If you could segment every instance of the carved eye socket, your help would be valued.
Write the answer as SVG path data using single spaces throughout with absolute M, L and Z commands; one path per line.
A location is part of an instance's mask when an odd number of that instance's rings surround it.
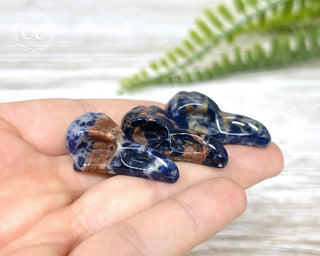
M 152 157 L 147 154 L 137 154 L 137 151 L 134 149 L 130 149 L 130 148 L 124 150 L 121 155 L 122 160 L 126 166 L 131 167 L 137 168 L 138 169 L 143 170 L 147 168 L 153 168 L 154 166 L 154 162 L 152 158 Z
M 169 133 L 166 127 L 162 126 L 159 124 L 155 122 L 147 122 L 145 123 L 140 125 L 136 127 L 132 136 L 135 142 L 145 145 L 148 145 L 149 147 L 156 148 L 166 146 L 167 142 L 168 134 Z
M 247 123 L 240 122 L 236 121 L 233 121 L 231 124 L 231 129 L 232 131 L 237 130 L 238 134 L 240 131 L 245 134 L 245 133 L 250 134 L 251 134 L 253 130 L 252 129 Z
M 223 122 L 228 129 L 230 134 L 244 135 L 248 135 L 253 133 L 255 129 L 258 129 L 255 126 L 249 123 L 244 119 L 236 118 L 233 116 L 229 116 L 231 117 L 225 117 L 223 121 Z
M 196 135 L 192 136 L 191 136 L 186 133 L 182 133 L 180 134 L 174 134 L 174 145 L 176 152 L 177 153 L 182 155 L 185 157 L 195 157 L 202 154 L 204 150 L 204 142 L 199 139 L 195 139 Z

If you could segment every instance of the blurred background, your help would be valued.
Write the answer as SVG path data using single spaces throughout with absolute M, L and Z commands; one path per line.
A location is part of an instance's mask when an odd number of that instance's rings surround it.
M 248 190 L 248 208 L 246 212 L 217 235 L 189 252 L 187 256 L 230 255 L 320 255 L 320 152 L 320 60 L 315 59 L 307 62 L 273 70 L 237 74 L 216 80 L 186 85 L 157 86 L 148 88 L 133 94 L 118 95 L 119 79 L 129 76 L 152 61 L 162 56 L 166 50 L 179 44 L 194 22 L 195 18 L 200 16 L 204 7 L 214 7 L 219 0 L 165 0 L 161 1 L 145 0 L 136 1 L 128 0 L 94 0 L 43 1 L 37 0 L 12 0 L 0 2 L 0 102 L 58 97 L 77 98 L 126 98 L 156 100 L 165 103 L 177 92 L 183 90 L 194 90 L 207 94 L 225 111 L 243 114 L 259 120 L 267 126 L 273 139 L 282 149 L 285 160 L 285 168 L 281 175 L 261 183 Z M 24 30 L 25 25 L 31 20 L 39 26 Z

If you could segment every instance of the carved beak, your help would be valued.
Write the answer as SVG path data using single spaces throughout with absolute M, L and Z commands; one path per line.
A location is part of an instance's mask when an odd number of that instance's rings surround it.
M 133 141 L 153 148 L 164 154 L 175 161 L 179 161 L 190 162 L 222 168 L 226 166 L 228 159 L 227 153 L 223 145 L 211 136 L 206 134 L 185 129 L 178 128 L 174 122 L 166 114 L 163 110 L 155 106 L 139 106 L 128 112 L 123 119 L 122 124 L 122 128 L 127 138 Z
M 220 112 L 216 119 L 216 123 L 215 123 L 218 132 L 214 134 L 217 139 L 223 143 L 238 144 L 254 146 L 266 147 L 269 143 L 271 139 L 270 135 L 268 131 L 264 125 L 257 121 L 251 118 L 245 116 L 229 113 L 224 112 Z
M 269 143 L 271 139 L 270 135 L 265 126 L 253 119 L 245 116 L 224 112 L 220 110 L 217 104 L 205 95 L 195 92 L 179 92 L 168 102 L 167 107 L 168 114 L 176 123 L 180 127 L 184 129 L 189 129 L 205 133 L 214 137 L 220 142 L 224 144 L 238 144 L 254 146 L 266 147 Z
M 179 174 L 177 166 L 167 157 L 153 149 L 127 140 L 118 125 L 111 120 L 108 116 L 102 113 L 95 113 L 89 112 L 83 114 L 72 122 L 68 128 L 66 134 L 66 147 L 73 159 L 74 163 L 74 170 L 82 172 L 93 172 L 115 174 L 119 174 L 145 178 L 172 183 L 178 180 Z

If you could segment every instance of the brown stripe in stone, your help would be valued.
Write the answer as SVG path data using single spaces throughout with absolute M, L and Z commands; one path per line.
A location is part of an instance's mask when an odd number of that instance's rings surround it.
M 205 160 L 208 155 L 210 151 L 210 149 L 206 142 L 202 138 L 197 135 L 193 135 L 193 140 L 189 140 L 187 139 L 183 141 L 184 145 L 184 151 L 183 156 L 177 156 L 171 157 L 172 160 L 177 161 L 181 161 L 195 163 L 200 164 Z M 170 157 L 171 156 L 166 154 L 166 155 Z
M 89 129 L 89 137 L 91 137 L 94 142 L 92 151 L 86 160 L 85 165 L 84 172 L 99 172 L 105 173 L 107 167 L 110 163 L 116 151 L 117 147 L 117 141 L 122 138 L 122 132 L 119 126 L 109 117 L 107 117 L 98 119 L 95 125 Z

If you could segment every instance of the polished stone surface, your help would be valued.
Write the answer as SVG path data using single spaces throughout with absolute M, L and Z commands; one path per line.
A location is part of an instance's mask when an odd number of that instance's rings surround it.
M 265 147 L 269 144 L 271 138 L 269 133 L 265 126 L 259 122 L 251 118 L 241 115 L 229 113 L 221 111 L 216 103 L 207 96 L 198 92 L 192 92 L 180 91 L 167 103 L 166 109 L 168 114 L 175 122 L 178 126 L 184 129 L 189 129 L 208 134 L 214 137 L 223 144 L 237 144 L 254 146 Z
M 165 111 L 159 107 L 155 106 L 137 106 L 128 112 L 123 118 L 121 127 L 127 138 L 137 143 L 139 143 L 155 149 L 169 157 L 175 161 L 180 161 L 189 162 L 222 168 L 226 166 L 228 159 L 227 153 L 223 145 L 210 135 L 192 130 L 182 129 L 177 126 L 174 121 L 170 119 Z
M 103 113 L 99 113 L 87 112 L 75 119 L 68 128 L 66 134 L 66 146 L 67 150 L 73 158 L 75 170 L 83 172 L 97 172 L 113 174 L 119 174 L 145 178 L 172 183 L 178 180 L 179 174 L 177 166 L 167 157 L 153 149 L 127 140 L 120 128 L 112 119 Z

